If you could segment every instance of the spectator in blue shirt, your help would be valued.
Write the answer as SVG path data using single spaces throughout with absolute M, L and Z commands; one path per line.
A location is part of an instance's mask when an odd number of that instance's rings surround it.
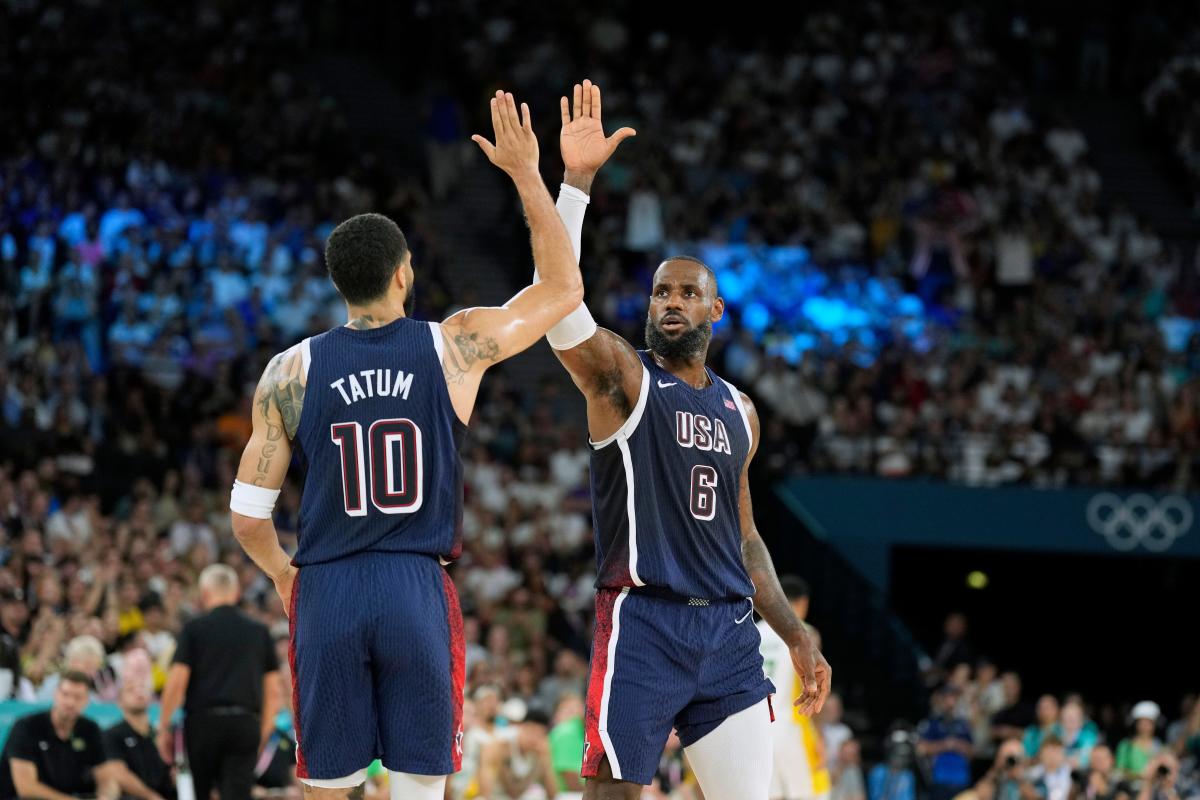
M 922 722 L 918 730 L 919 738 L 918 753 L 921 757 L 930 759 L 931 789 L 931 800 L 948 800 L 970 785 L 970 760 L 974 752 L 969 722 L 957 715 L 955 710 L 960 699 L 960 688 L 947 684 L 939 689 L 933 697 L 933 715 Z

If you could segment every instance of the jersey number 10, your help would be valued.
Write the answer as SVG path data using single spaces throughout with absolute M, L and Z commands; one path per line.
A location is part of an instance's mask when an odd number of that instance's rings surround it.
M 364 453 L 362 425 L 356 421 L 331 424 L 331 439 L 339 447 L 343 487 L 344 510 L 353 518 L 367 515 L 367 497 L 376 509 L 385 514 L 404 514 L 416 512 L 422 506 L 423 492 L 422 436 L 419 427 L 410 419 L 386 419 L 374 421 L 368 429 Z

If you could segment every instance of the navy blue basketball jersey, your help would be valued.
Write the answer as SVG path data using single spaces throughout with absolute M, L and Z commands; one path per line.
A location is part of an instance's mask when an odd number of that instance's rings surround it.
M 630 416 L 621 429 L 603 441 L 592 443 L 591 477 L 598 566 L 597 588 L 619 588 L 645 585 L 669 590 L 682 596 L 710 599 L 749 597 L 755 592 L 742 562 L 739 505 L 740 477 L 752 444 L 749 423 L 739 391 L 709 370 L 710 386 L 698 390 L 656 364 L 648 351 L 642 351 L 643 373 L 640 395 Z
M 307 381 L 301 417 L 293 446 L 299 450 L 306 467 L 300 511 L 299 546 L 293 562 L 298 566 L 327 562 L 368 551 L 418 553 L 453 560 L 460 553 L 463 490 L 460 446 L 466 429 L 453 410 L 442 367 L 442 337 L 438 324 L 400 318 L 384 326 L 363 331 L 341 326 L 300 342 Z

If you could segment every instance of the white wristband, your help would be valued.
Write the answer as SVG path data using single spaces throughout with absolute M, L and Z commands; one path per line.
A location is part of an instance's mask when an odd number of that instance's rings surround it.
M 270 489 L 245 483 L 239 480 L 235 479 L 231 494 L 230 505 L 231 511 L 249 517 L 260 519 L 271 519 L 273 515 L 273 510 L 281 489 Z
M 555 350 L 566 350 L 575 347 L 593 336 L 598 326 L 584 303 L 547 331 L 546 339 Z M 561 183 L 556 207 L 571 240 L 574 254 L 578 263 L 580 257 L 583 220 L 591 197 L 577 188 Z M 535 268 L 534 283 L 538 283 L 539 277 Z
M 596 333 L 598 326 L 585 304 L 581 303 L 577 308 L 553 326 L 546 334 L 546 338 L 553 349 L 560 350 L 566 350 L 575 347 L 590 338 Z
M 571 240 L 574 254 L 578 264 L 581 254 L 581 241 L 583 220 L 591 197 L 577 188 L 561 183 L 556 207 Z

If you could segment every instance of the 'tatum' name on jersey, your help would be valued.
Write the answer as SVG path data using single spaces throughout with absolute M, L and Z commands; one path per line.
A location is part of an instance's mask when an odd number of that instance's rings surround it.
M 389 368 L 363 370 L 357 373 L 352 373 L 331 383 L 330 387 L 337 390 L 347 406 L 364 399 L 378 397 L 386 397 L 408 399 L 414 375 L 400 370 L 393 370 Z
M 682 447 L 728 454 L 732 454 L 729 435 L 726 426 L 720 418 L 711 419 L 704 415 L 678 410 L 676 410 L 676 431 L 677 443 Z

